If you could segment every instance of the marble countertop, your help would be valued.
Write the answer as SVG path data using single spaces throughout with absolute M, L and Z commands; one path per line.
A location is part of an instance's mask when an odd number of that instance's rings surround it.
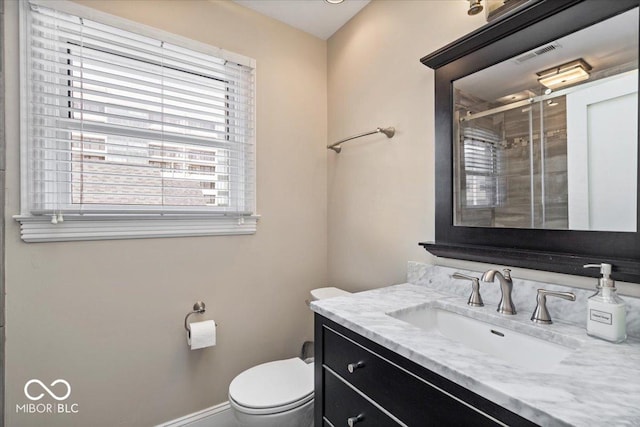
M 498 314 L 494 305 L 485 301 L 485 306 L 476 308 L 466 305 L 466 298 L 424 286 L 407 283 L 330 299 L 312 302 L 311 307 L 314 311 L 393 351 L 538 424 L 546 426 L 640 426 L 640 339 L 631 337 L 624 343 L 614 344 L 587 336 L 583 327 L 554 320 L 553 325 L 538 325 L 530 321 L 531 311 L 522 311 L 512 317 Z M 425 304 L 430 304 L 499 326 L 551 341 L 572 348 L 574 352 L 552 368 L 543 372 L 529 370 L 473 349 L 434 332 L 426 331 L 386 314 Z

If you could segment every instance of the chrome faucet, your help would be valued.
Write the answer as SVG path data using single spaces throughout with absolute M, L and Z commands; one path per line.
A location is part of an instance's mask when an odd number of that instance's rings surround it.
M 485 272 L 482 276 L 481 280 L 484 282 L 494 282 L 495 277 L 497 276 L 500 284 L 501 292 L 501 299 L 498 306 L 497 311 L 503 314 L 514 315 L 516 314 L 516 310 L 512 300 L 512 295 L 513 283 L 510 274 L 511 269 L 504 269 L 502 273 L 494 268 Z

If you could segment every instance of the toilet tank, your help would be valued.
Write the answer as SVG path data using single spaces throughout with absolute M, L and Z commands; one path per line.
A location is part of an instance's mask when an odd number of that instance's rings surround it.
M 312 301 L 323 299 L 336 297 L 350 295 L 351 293 L 335 287 L 323 287 L 321 288 L 317 288 L 310 291 Z

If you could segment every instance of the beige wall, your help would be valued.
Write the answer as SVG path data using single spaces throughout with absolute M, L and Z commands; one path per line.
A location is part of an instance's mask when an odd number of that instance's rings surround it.
M 435 189 L 433 71 L 419 63 L 420 58 L 485 24 L 484 15 L 467 16 L 468 3 L 461 0 L 374 0 L 328 40 L 328 137 L 333 141 L 381 126 L 396 126 L 396 136 L 390 140 L 383 136 L 371 136 L 346 144 L 339 156 L 330 151 L 328 158 L 329 282 L 351 290 L 361 290 L 406 281 L 406 261 L 413 260 L 481 271 L 487 268 L 486 264 L 435 258 L 418 246 L 419 241 L 434 241 Z M 515 268 L 512 276 L 592 289 L 596 285 L 595 279 Z M 633 284 L 617 283 L 622 294 L 640 296 L 640 287 Z
M 226 1 L 154 0 L 102 1 L 94 0 L 81 2 L 101 10 L 257 59 L 257 132 L 258 208 L 262 218 L 254 236 L 211 237 L 32 244 L 20 241 L 18 223 L 11 217 L 19 212 L 17 3 L 6 2 L 7 123 L 6 296 L 6 421 L 8 426 L 144 426 L 167 421 L 227 400 L 227 385 L 238 372 L 258 363 L 297 355 L 304 340 L 312 339 L 312 316 L 304 302 L 310 289 L 326 284 L 327 259 L 326 192 L 326 42 Z M 48 384 L 58 378 L 67 379 L 73 388 L 67 403 L 79 403 L 78 415 L 16 415 L 15 405 L 25 403 L 24 383 L 34 377 Z M 193 352 L 187 349 L 183 318 L 199 298 L 207 303 L 207 313 L 199 319 L 215 318 L 218 323 L 218 346 Z
M 418 62 L 420 58 L 484 24 L 484 15 L 469 17 L 466 12 L 469 3 L 462 1 L 374 0 L 328 41 L 328 58 L 329 140 L 333 141 L 381 126 L 395 126 L 397 133 L 391 141 L 383 136 L 371 136 L 346 144 L 339 156 L 330 151 L 328 158 L 329 254 L 329 281 L 354 290 L 376 287 L 405 281 L 407 260 L 430 261 L 429 254 L 417 245 L 419 241 L 434 240 L 434 136 L 433 71 Z

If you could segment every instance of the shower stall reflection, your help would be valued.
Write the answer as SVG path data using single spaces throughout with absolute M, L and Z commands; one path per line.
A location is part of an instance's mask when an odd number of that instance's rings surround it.
M 456 157 L 456 224 L 468 226 L 564 229 L 568 228 L 567 148 L 566 103 L 564 96 L 505 109 L 499 108 L 487 109 L 486 105 L 457 90 L 456 95 L 456 112 L 458 119 L 457 135 L 454 153 Z M 528 99 L 533 96 L 527 93 L 512 96 Z

